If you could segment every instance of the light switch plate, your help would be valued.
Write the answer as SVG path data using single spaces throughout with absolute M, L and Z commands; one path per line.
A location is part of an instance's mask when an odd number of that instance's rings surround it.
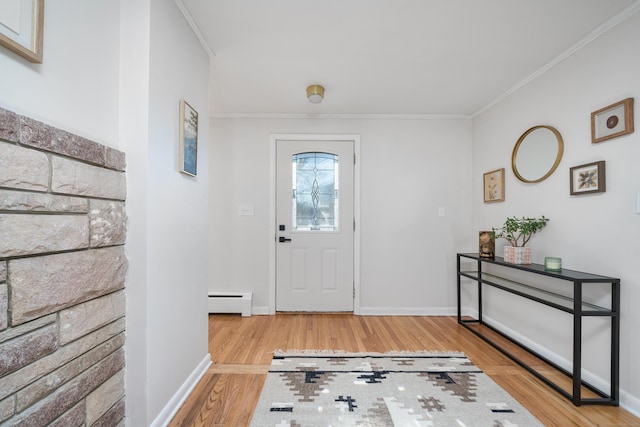
M 240 205 L 239 208 L 239 215 L 244 216 L 250 216 L 254 215 L 254 206 L 252 205 Z
M 636 213 L 640 214 L 640 192 L 637 192 L 637 204 Z
M 438 215 L 441 217 L 444 217 L 445 215 L 445 208 L 443 207 L 439 207 L 438 211 Z

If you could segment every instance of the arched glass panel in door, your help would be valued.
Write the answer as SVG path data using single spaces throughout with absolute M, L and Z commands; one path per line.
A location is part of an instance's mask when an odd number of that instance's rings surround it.
M 311 152 L 292 155 L 292 229 L 299 231 L 339 231 L 339 160 L 337 155 L 319 152 Z

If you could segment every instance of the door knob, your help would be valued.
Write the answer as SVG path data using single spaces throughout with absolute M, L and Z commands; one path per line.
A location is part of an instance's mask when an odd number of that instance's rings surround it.
M 289 238 L 285 238 L 284 236 L 280 236 L 279 238 L 279 242 L 287 242 L 292 240 Z

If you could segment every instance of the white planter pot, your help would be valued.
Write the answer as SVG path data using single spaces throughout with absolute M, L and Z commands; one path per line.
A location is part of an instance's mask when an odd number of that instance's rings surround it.
M 503 257 L 505 262 L 513 264 L 531 264 L 531 247 L 524 247 L 504 246 L 504 255 Z

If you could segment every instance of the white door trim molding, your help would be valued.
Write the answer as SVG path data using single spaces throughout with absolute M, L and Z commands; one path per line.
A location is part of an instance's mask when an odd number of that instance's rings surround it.
M 269 314 L 276 314 L 276 192 L 276 146 L 278 140 L 317 141 L 342 141 L 353 142 L 356 161 L 354 168 L 354 217 L 356 225 L 354 233 L 354 314 L 360 315 L 360 183 L 360 136 L 351 134 L 270 134 L 270 166 L 269 189 L 269 286 Z

